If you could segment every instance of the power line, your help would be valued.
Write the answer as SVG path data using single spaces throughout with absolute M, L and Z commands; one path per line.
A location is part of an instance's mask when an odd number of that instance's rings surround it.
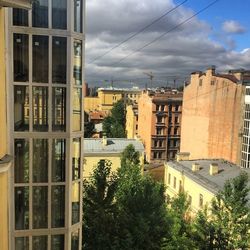
M 113 47 L 112 48 L 101 55 L 95 58 L 89 63 L 86 64 L 90 64 L 106 55 L 112 51 L 136 36 L 141 33 L 154 24 L 178 8 L 186 2 L 189 0 L 185 0 L 173 8 L 166 12 L 158 18 L 154 20 L 154 21 L 149 24 L 132 35 L 127 38 L 123 41 Z
M 111 67 L 123 61 L 127 58 L 140 51 L 152 44 L 154 43 L 169 33 L 173 31 L 189 21 L 193 18 L 206 10 L 220 0 L 215 0 L 200 10 L 190 17 L 186 19 L 172 28 L 162 34 L 150 42 L 146 44 L 138 49 L 129 54 L 118 61 L 108 66 L 110 66 Z

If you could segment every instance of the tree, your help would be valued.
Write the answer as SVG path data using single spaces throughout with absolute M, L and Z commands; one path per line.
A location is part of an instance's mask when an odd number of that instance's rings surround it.
M 112 109 L 111 110 L 111 114 L 105 118 L 104 117 L 103 124 L 103 132 L 110 138 L 124 138 L 126 137 L 125 128 L 125 107 L 124 102 L 125 101 L 121 100 L 114 104 L 114 105 Z
M 244 173 L 233 179 L 226 182 L 223 189 L 218 193 L 213 201 L 208 213 L 205 211 L 201 211 L 196 218 L 194 225 L 194 238 L 198 247 L 202 245 L 204 246 L 197 249 L 216 249 L 220 250 L 225 249 L 248 249 L 250 245 L 250 218 L 249 197 L 248 176 Z
M 95 127 L 93 122 L 91 121 L 84 124 L 84 138 L 91 138 L 95 130 Z
M 83 249 L 95 249 L 99 250 L 112 249 L 113 245 L 116 240 L 116 229 L 117 229 L 116 225 L 118 221 L 116 217 L 117 214 L 116 209 L 116 204 L 114 198 L 116 190 L 117 184 L 117 176 L 111 172 L 111 162 L 106 160 L 100 160 L 94 170 L 92 175 L 88 181 L 84 181 L 83 190 L 83 235 Z
M 139 164 L 139 157 L 133 146 L 129 145 L 124 151 L 121 158 L 121 168 L 118 172 L 118 183 L 116 197 L 118 209 L 119 223 L 119 245 L 116 249 L 161 249 L 162 242 L 164 237 L 167 233 L 168 227 L 168 220 L 165 205 L 164 185 L 155 181 L 149 176 L 142 176 Z

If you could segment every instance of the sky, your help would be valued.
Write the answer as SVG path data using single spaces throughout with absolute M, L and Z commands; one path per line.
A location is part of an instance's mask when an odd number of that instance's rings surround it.
M 198 15 L 187 21 L 190 17 L 213 2 L 214 0 L 92 0 L 86 0 L 86 31 L 85 78 L 90 86 L 110 86 L 112 80 L 115 87 L 136 87 L 152 86 L 148 74 L 153 74 L 153 87 L 164 86 L 182 85 L 184 81 L 189 79 L 190 73 L 199 70 L 203 71 L 213 64 L 218 72 L 224 72 L 230 69 L 242 68 L 250 69 L 250 0 L 219 0 Z M 176 8 L 142 32 L 115 48 L 113 48 L 147 26 L 173 8 Z

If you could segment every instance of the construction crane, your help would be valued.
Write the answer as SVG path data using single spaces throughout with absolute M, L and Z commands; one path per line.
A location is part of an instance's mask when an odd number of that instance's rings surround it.
M 153 80 L 154 76 L 152 72 L 147 73 L 149 72 L 144 72 L 142 73 L 148 76 L 149 76 L 151 84 L 151 89 L 153 85 Z

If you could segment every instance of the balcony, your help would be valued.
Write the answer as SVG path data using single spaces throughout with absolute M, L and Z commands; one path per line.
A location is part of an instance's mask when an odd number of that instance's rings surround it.
M 19 8 L 30 9 L 31 7 L 31 0 L 0 0 L 0 7 L 8 7 Z

